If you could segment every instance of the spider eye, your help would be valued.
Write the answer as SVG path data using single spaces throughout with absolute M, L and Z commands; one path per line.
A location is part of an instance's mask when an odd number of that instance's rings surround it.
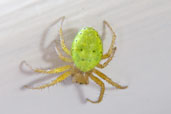
M 95 50 L 91 51 L 94 53 L 95 53 Z
M 80 50 L 81 51 L 83 51 L 82 47 Z

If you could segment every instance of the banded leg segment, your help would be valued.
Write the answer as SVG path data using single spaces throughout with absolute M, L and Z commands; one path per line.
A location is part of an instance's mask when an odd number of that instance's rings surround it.
M 98 76 L 106 81 L 113 86 L 114 86 L 119 89 L 125 89 L 129 86 L 122 86 L 117 83 L 112 81 L 111 79 L 101 72 L 96 69 L 94 69 L 93 72 L 98 75 Z
M 35 89 L 41 89 L 52 86 L 58 83 L 59 82 L 63 81 L 64 80 L 72 74 L 72 71 L 68 71 L 64 73 L 50 83 L 48 84 L 43 85 L 38 87 L 34 87 L 32 88 L 25 86 L 26 88 Z
M 71 56 L 71 51 L 66 47 L 63 35 L 62 26 L 63 22 L 65 18 L 64 16 L 62 19 L 61 26 L 59 32 L 60 38 L 60 42 L 63 50 L 70 56 Z
M 113 47 L 114 47 L 115 42 L 116 38 L 116 34 L 115 33 L 112 29 L 112 28 L 107 21 L 102 22 L 106 25 L 107 25 L 107 26 L 110 30 L 112 33 L 112 41 L 109 49 L 107 53 L 105 53 L 102 57 L 102 59 L 105 59 L 111 56 Z
M 86 100 L 92 103 L 100 103 L 102 101 L 105 89 L 105 85 L 104 84 L 101 80 L 96 77 L 92 75 L 90 75 L 90 78 L 97 84 L 101 87 L 101 89 L 99 97 L 97 101 L 93 101 L 89 99 Z
M 105 68 L 113 58 L 114 55 L 116 50 L 116 48 L 115 46 L 112 50 L 112 54 L 111 55 L 107 60 L 107 61 L 102 64 L 99 63 L 97 66 L 99 68 Z

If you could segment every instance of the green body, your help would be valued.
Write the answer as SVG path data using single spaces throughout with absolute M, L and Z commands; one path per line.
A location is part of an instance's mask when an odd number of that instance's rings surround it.
M 82 71 L 85 72 L 92 70 L 100 61 L 103 53 L 103 47 L 101 39 L 98 34 L 98 32 L 91 27 L 88 27 L 81 29 L 76 36 L 72 44 L 71 52 L 72 54 L 72 58 L 76 67 Z

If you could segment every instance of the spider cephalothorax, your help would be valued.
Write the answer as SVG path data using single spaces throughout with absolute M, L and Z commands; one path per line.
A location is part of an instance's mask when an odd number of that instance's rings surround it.
M 91 27 L 86 27 L 80 30 L 76 36 L 72 44 L 71 51 L 67 48 L 64 42 L 63 34 L 61 25 L 59 33 L 60 35 L 60 41 L 62 48 L 70 57 L 70 58 L 63 56 L 56 46 L 56 49 L 55 47 L 57 53 L 59 56 L 59 58 L 66 62 L 68 62 L 72 63 L 72 64 L 49 70 L 34 69 L 28 64 L 27 64 L 33 71 L 43 73 L 48 73 L 50 74 L 63 72 L 65 72 L 50 83 L 38 87 L 34 87 L 30 89 L 42 89 L 51 86 L 55 85 L 57 83 L 62 81 L 66 79 L 67 77 L 72 76 L 72 81 L 76 83 L 84 84 L 88 84 L 89 82 L 89 78 L 91 79 L 101 87 L 101 90 L 99 98 L 97 101 L 93 101 L 88 99 L 86 100 L 95 103 L 99 103 L 103 98 L 105 87 L 104 83 L 98 78 L 94 75 L 96 75 L 103 79 L 113 86 L 117 87 L 115 88 L 124 89 L 128 87 L 126 86 L 122 86 L 114 82 L 104 74 L 95 68 L 96 67 L 101 68 L 101 69 L 107 66 L 108 64 L 112 59 L 116 50 L 116 48 L 114 45 L 116 37 L 115 33 L 114 32 L 110 26 L 105 20 L 103 24 L 108 26 L 111 31 L 113 35 L 112 38 L 112 43 L 111 41 L 110 47 L 107 53 L 103 54 L 103 47 L 101 39 L 97 31 L 95 30 Z M 100 61 L 106 59 L 106 61 L 102 64 L 101 65 Z M 62 22 L 63 22 L 65 17 L 62 17 Z

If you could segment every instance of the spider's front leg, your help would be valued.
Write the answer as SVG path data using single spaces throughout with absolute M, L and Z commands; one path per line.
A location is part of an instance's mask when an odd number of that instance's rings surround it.
M 24 61 L 27 66 L 35 72 L 44 73 L 50 74 L 54 74 L 66 71 L 65 73 L 64 73 L 56 79 L 51 82 L 51 83 L 43 85 L 38 87 L 34 87 L 33 88 L 31 87 L 26 86 L 28 85 L 24 86 L 27 88 L 34 89 L 41 89 L 51 86 L 55 85 L 57 83 L 62 81 L 72 74 L 72 66 L 70 65 L 68 65 L 57 68 L 49 70 L 35 69 L 34 69 L 25 61 Z M 67 71 L 68 70 L 70 71 Z
M 72 74 L 72 71 L 68 71 L 64 73 L 50 83 L 37 87 L 31 87 L 25 86 L 26 88 L 35 89 L 41 89 L 52 86 L 58 83 L 59 82 L 60 82 L 64 80 Z
M 99 79 L 93 75 L 91 73 L 90 77 L 93 81 L 101 87 L 101 90 L 100 95 L 97 101 L 93 101 L 89 99 L 86 100 L 92 103 L 100 103 L 102 101 L 105 89 L 105 86 L 103 82 Z
M 110 84 L 113 86 L 114 86 L 119 89 L 125 89 L 129 86 L 122 86 L 117 83 L 113 81 L 108 77 L 104 74 L 98 70 L 96 69 L 94 69 L 93 72 L 99 76 L 101 78 L 105 80 Z

